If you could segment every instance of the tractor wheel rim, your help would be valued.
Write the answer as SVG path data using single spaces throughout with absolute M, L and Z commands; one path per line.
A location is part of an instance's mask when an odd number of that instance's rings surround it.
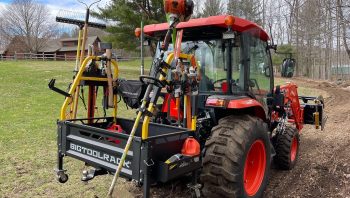
M 290 158 L 291 162 L 295 161 L 297 153 L 298 147 L 298 142 L 296 137 L 294 137 L 292 141 L 291 149 L 290 154 Z
M 244 170 L 244 178 L 243 176 L 244 187 L 245 191 L 248 196 L 253 196 L 257 193 L 260 188 L 264 178 L 266 166 L 266 155 L 265 146 L 262 140 L 256 140 L 251 146 L 248 152 L 245 163 Z

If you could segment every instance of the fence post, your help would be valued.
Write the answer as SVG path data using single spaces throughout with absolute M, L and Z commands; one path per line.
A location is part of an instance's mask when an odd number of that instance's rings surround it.
M 67 56 L 68 55 L 64 54 L 65 61 L 67 61 Z
M 57 55 L 55 51 L 54 56 L 54 60 L 57 61 L 56 57 Z
M 14 56 L 14 60 L 17 60 L 17 52 L 15 50 Z

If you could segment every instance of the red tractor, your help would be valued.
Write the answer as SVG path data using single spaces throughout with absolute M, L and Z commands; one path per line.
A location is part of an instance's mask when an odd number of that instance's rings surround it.
M 116 172 L 109 195 L 111 195 L 118 176 L 133 180 L 143 187 L 145 197 L 151 196 L 149 191 L 151 182 L 166 182 L 192 173 L 197 196 L 200 189 L 205 197 L 261 197 L 267 185 L 272 160 L 282 169 L 292 169 L 297 161 L 299 149 L 299 135 L 304 124 L 315 124 L 317 128 L 323 128 L 326 118 L 323 112 L 324 104 L 322 98 L 298 96 L 297 85 L 289 83 L 283 86 L 274 86 L 273 70 L 270 51 L 276 47 L 268 44 L 269 36 L 261 27 L 249 21 L 229 15 L 195 19 L 180 23 L 179 16 L 170 15 L 171 23 L 157 24 L 145 26 L 143 30 L 147 41 L 155 49 L 155 58 L 149 75 L 140 77 L 140 81 L 126 81 L 116 80 L 113 94 L 121 96 L 130 107 L 138 109 L 136 119 L 130 120 L 117 117 L 117 97 L 114 97 L 114 105 L 108 106 L 114 108 L 113 117 L 106 117 L 68 120 L 63 116 L 58 123 L 58 163 L 57 172 L 58 180 L 63 184 L 68 178 L 63 167 L 63 157 L 69 156 L 85 162 L 96 169 L 84 172 L 82 180 L 86 181 L 92 179 L 96 175 Z M 76 87 L 89 81 L 90 86 L 110 86 L 106 75 L 98 78 L 83 65 L 80 69 L 69 92 L 65 104 L 67 104 Z M 105 57 L 95 57 L 96 61 L 112 61 Z M 89 103 L 89 109 L 95 109 L 95 103 Z M 66 112 L 67 105 L 63 105 L 61 112 Z M 103 92 L 105 97 L 113 92 Z M 201 185 L 197 185 L 197 175 Z M 94 100 L 96 95 L 89 95 Z M 159 103 L 159 97 L 164 100 Z
M 199 78 L 199 91 L 195 104 L 196 109 L 192 111 L 192 117 L 196 115 L 196 129 L 201 146 L 203 161 L 203 168 L 201 172 L 200 180 L 203 186 L 202 191 L 206 197 L 261 197 L 268 182 L 271 161 L 275 162 L 279 168 L 289 170 L 295 166 L 299 150 L 299 135 L 304 124 L 316 124 L 316 127 L 323 126 L 325 122 L 323 114 L 323 98 L 298 96 L 297 85 L 290 83 L 283 86 L 274 87 L 274 81 L 270 50 L 276 47 L 268 44 L 269 36 L 261 27 L 249 21 L 234 16 L 214 16 L 206 18 L 194 19 L 177 25 L 177 30 L 182 32 L 175 37 L 178 44 L 181 40 L 181 53 L 194 56 L 181 58 L 182 64 L 188 64 L 196 66 Z M 157 105 L 160 110 L 154 121 L 172 125 L 191 128 L 189 119 L 191 115 L 186 112 L 190 107 L 184 108 L 188 102 L 177 106 L 176 95 L 163 94 L 164 100 L 163 104 Z M 159 41 L 157 46 L 161 46 L 169 24 L 165 23 L 145 26 L 144 32 L 150 40 Z M 189 90 L 191 86 L 184 81 L 180 86 L 185 87 L 184 90 Z M 176 51 L 177 46 L 170 46 L 170 52 Z M 176 62 L 167 60 L 169 64 L 175 67 Z

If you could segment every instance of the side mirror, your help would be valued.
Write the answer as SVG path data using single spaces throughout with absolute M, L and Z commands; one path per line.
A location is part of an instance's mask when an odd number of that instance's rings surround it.
M 268 50 L 273 49 L 275 51 L 277 51 L 277 45 L 268 45 L 267 48 Z

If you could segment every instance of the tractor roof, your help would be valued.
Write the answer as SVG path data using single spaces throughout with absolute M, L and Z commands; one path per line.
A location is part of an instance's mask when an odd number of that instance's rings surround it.
M 227 15 L 222 15 L 220 16 L 213 16 L 206 18 L 191 19 L 187 22 L 182 22 L 177 25 L 177 29 L 184 29 L 184 37 L 190 40 L 189 37 L 194 38 L 202 37 L 204 33 L 206 38 L 210 38 L 220 35 L 218 36 L 222 37 L 222 32 L 228 28 L 225 23 L 225 19 Z M 257 24 L 247 20 L 235 16 L 235 21 L 232 27 L 233 30 L 239 32 L 250 32 L 261 39 L 265 41 L 269 40 L 268 34 Z M 150 36 L 157 37 L 164 36 L 169 26 L 169 23 L 163 23 L 159 24 L 154 24 L 148 25 L 144 27 L 144 33 Z

